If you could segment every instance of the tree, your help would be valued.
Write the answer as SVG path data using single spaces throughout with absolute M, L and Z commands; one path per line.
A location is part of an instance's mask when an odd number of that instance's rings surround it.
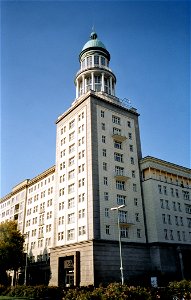
M 17 228 L 17 224 L 15 221 L 9 220 L 11 221 L 7 221 L 4 223 L 0 224 L 0 279 L 1 283 L 6 283 L 4 282 L 3 282 L 6 276 L 6 271 L 9 270 L 13 270 L 15 275 L 18 269 L 23 265 L 24 259 L 24 251 L 23 247 L 24 241 L 24 237 L 21 233 Z

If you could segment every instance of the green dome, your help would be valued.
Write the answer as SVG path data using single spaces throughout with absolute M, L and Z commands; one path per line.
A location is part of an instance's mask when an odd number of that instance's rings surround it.
M 92 32 L 90 36 L 91 39 L 86 43 L 82 49 L 83 52 L 85 49 L 97 47 L 101 48 L 106 49 L 105 45 L 97 38 L 97 34 L 94 32 Z

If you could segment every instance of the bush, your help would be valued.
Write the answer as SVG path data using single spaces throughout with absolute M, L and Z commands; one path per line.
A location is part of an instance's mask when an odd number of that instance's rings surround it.
M 17 286 L 13 288 L 8 290 L 9 291 L 5 294 L 8 296 L 17 297 L 25 297 L 37 299 L 46 297 L 55 300 L 59 299 L 58 300 L 62 298 L 62 292 L 60 288 L 59 287 L 49 286 Z
M 188 300 L 186 299 L 191 299 L 191 281 L 183 280 L 178 282 L 177 281 L 173 282 L 170 282 L 167 288 L 167 292 L 169 296 L 169 299 L 173 299 L 174 295 L 175 296 L 179 299 L 176 300 L 181 300 L 183 299 Z
M 6 291 L 7 287 L 3 285 L 0 284 L 0 295 L 1 295 Z

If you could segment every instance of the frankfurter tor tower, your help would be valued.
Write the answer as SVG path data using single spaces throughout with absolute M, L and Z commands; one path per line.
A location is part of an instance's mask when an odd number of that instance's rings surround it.
M 116 76 L 110 68 L 110 54 L 103 43 L 98 39 L 97 33 L 92 32 L 89 40 L 82 49 L 79 55 L 80 69 L 75 76 L 76 98 L 69 109 L 57 119 L 56 166 L 55 211 L 55 225 L 54 244 L 50 254 L 50 262 L 52 275 L 51 284 L 63 284 L 85 285 L 120 280 L 119 237 L 119 228 L 122 245 L 122 250 L 125 279 L 134 273 L 139 277 L 150 268 L 150 259 L 146 244 L 145 227 L 140 179 L 139 161 L 141 157 L 141 151 L 138 118 L 139 114 L 134 108 L 125 106 L 115 94 Z M 123 207 L 117 211 L 111 210 L 112 207 Z M 63 203 L 63 210 L 58 209 L 59 203 Z M 59 220 L 63 217 L 63 224 L 59 226 Z M 58 240 L 59 232 L 62 232 L 62 239 Z M 118 213 L 120 226 L 117 225 Z M 133 269 L 136 264 L 136 271 Z

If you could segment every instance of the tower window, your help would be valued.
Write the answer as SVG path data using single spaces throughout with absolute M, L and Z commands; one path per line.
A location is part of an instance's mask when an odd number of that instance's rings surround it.
M 94 57 L 94 65 L 99 65 L 99 57 L 100 56 L 96 55 Z
M 104 65 L 105 67 L 106 63 L 105 57 L 101 57 L 101 65 Z

